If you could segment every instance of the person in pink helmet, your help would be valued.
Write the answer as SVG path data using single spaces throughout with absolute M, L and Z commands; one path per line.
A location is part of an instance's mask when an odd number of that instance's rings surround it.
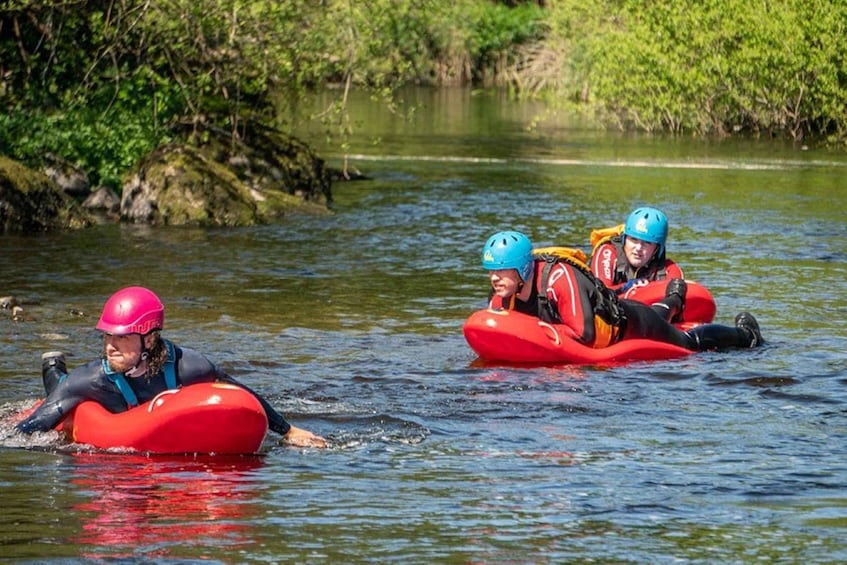
M 203 355 L 191 349 L 179 347 L 160 335 L 164 325 L 164 307 L 156 294 L 146 288 L 135 286 L 119 290 L 107 300 L 96 326 L 103 333 L 104 347 L 100 358 L 67 372 L 63 355 L 59 351 L 43 355 L 42 376 L 47 394 L 43 403 L 28 417 L 16 425 L 17 430 L 24 433 L 49 430 L 59 424 L 70 411 L 83 401 L 94 400 L 113 413 L 119 413 L 153 398 L 162 391 L 196 383 L 221 381 L 236 385 L 248 391 L 257 398 L 265 410 L 271 430 L 283 436 L 289 444 L 305 447 L 326 447 L 325 439 L 301 428 L 294 427 L 261 396 L 219 369 Z

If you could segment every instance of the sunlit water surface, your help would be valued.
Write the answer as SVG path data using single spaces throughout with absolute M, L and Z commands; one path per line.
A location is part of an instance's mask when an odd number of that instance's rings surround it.
M 0 411 L 6 417 L 40 396 L 40 352 L 62 348 L 73 366 L 94 357 L 101 343 L 93 325 L 107 296 L 121 286 L 144 283 L 167 303 L 167 337 L 202 351 L 238 378 L 261 391 L 295 423 L 328 437 L 330 450 L 292 450 L 270 437 L 259 456 L 247 458 L 152 457 L 84 452 L 50 433 L 28 438 L 13 435 L 5 422 L 0 450 L 0 554 L 16 560 L 165 559 L 230 562 L 608 562 L 833 563 L 847 561 L 847 419 L 845 413 L 847 266 L 847 159 L 841 154 L 762 141 L 722 142 L 616 136 L 550 120 L 541 128 L 526 129 L 541 108 L 459 90 L 435 95 L 418 92 L 418 119 L 413 125 L 367 104 L 359 107 L 361 138 L 353 139 L 354 163 L 370 180 L 336 185 L 333 216 L 291 216 L 278 225 L 228 230 L 101 226 L 77 233 L 1 238 L 0 293 L 24 300 L 22 321 L 0 311 Z M 493 366 L 478 363 L 460 333 L 464 317 L 484 304 L 487 280 L 479 265 L 480 246 L 494 230 L 523 229 L 538 244 L 586 245 L 590 228 L 613 225 L 641 203 L 660 206 L 671 219 L 670 255 L 718 298 L 718 322 L 728 323 L 745 308 L 757 315 L 768 343 L 763 349 L 694 355 L 686 359 L 603 368 Z M 331 146 L 323 149 L 333 167 L 341 164 Z

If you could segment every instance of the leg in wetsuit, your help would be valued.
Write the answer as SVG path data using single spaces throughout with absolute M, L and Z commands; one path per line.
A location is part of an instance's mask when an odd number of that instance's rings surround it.
M 756 346 L 762 342 L 760 334 L 746 327 L 733 327 L 716 324 L 704 324 L 685 332 L 668 323 L 652 307 L 630 300 L 620 300 L 627 319 L 622 339 L 648 339 L 670 343 L 694 351 L 702 351 L 734 347 L 747 348 Z
M 42 378 L 46 393 L 49 395 L 56 386 L 67 376 L 67 372 L 64 354 L 59 351 L 51 351 L 42 355 Z
M 664 299 L 651 305 L 652 309 L 659 314 L 661 318 L 671 323 L 678 322 L 683 311 L 687 294 L 687 284 L 683 279 L 675 278 L 669 281 L 666 287 L 666 293 Z

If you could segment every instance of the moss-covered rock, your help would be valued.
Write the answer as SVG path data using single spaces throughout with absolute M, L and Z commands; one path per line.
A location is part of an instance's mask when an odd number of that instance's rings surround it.
M 0 233 L 31 233 L 61 229 L 89 227 L 92 223 L 92 218 L 80 206 L 44 174 L 30 169 L 16 161 L 0 156 Z
M 205 156 L 197 148 L 181 145 L 169 145 L 156 150 L 141 163 L 138 170 L 124 186 L 120 210 L 121 218 L 132 222 L 165 225 L 194 225 L 241 226 L 259 223 L 257 208 L 249 194 L 231 171 Z
M 121 204 L 121 219 L 131 222 L 170 225 L 244 226 L 265 223 L 293 211 L 327 212 L 330 198 L 330 177 L 321 160 L 314 156 L 308 147 L 283 134 L 266 132 L 261 135 L 251 135 L 251 144 L 234 143 L 230 137 L 211 135 L 200 147 L 190 143 L 172 144 L 159 149 L 147 157 L 124 186 Z
M 0 232 L 30 232 L 85 227 L 100 221 L 126 221 L 156 225 L 243 226 L 267 223 L 294 211 L 324 213 L 329 212 L 331 177 L 322 160 L 316 157 L 309 147 L 290 136 L 258 126 L 249 136 L 250 144 L 236 140 L 222 132 L 204 132 L 202 144 L 186 141 L 161 147 L 147 156 L 123 186 L 119 215 L 115 215 L 107 196 L 116 196 L 112 193 L 88 199 L 83 206 L 65 192 L 54 180 L 15 161 L 0 157 Z M 200 135 L 188 135 L 189 140 L 197 140 Z
M 323 160 L 318 157 L 308 145 L 290 135 L 260 126 L 253 126 L 242 142 L 233 144 L 231 137 L 220 138 L 209 144 L 235 172 L 240 179 L 254 189 L 264 193 L 279 192 L 299 197 L 304 201 L 327 205 L 331 204 L 331 175 Z

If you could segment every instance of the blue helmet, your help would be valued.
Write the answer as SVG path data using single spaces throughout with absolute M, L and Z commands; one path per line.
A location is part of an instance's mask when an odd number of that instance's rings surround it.
M 649 207 L 641 207 L 632 212 L 626 220 L 624 231 L 624 235 L 648 242 L 658 244 L 657 257 L 664 253 L 668 232 L 668 223 L 667 218 L 663 212 L 655 208 Z
M 487 270 L 516 269 L 522 281 L 526 282 L 531 275 L 534 262 L 532 254 L 532 244 L 528 237 L 517 231 L 504 231 L 491 236 L 484 245 L 482 256 L 482 266 Z

